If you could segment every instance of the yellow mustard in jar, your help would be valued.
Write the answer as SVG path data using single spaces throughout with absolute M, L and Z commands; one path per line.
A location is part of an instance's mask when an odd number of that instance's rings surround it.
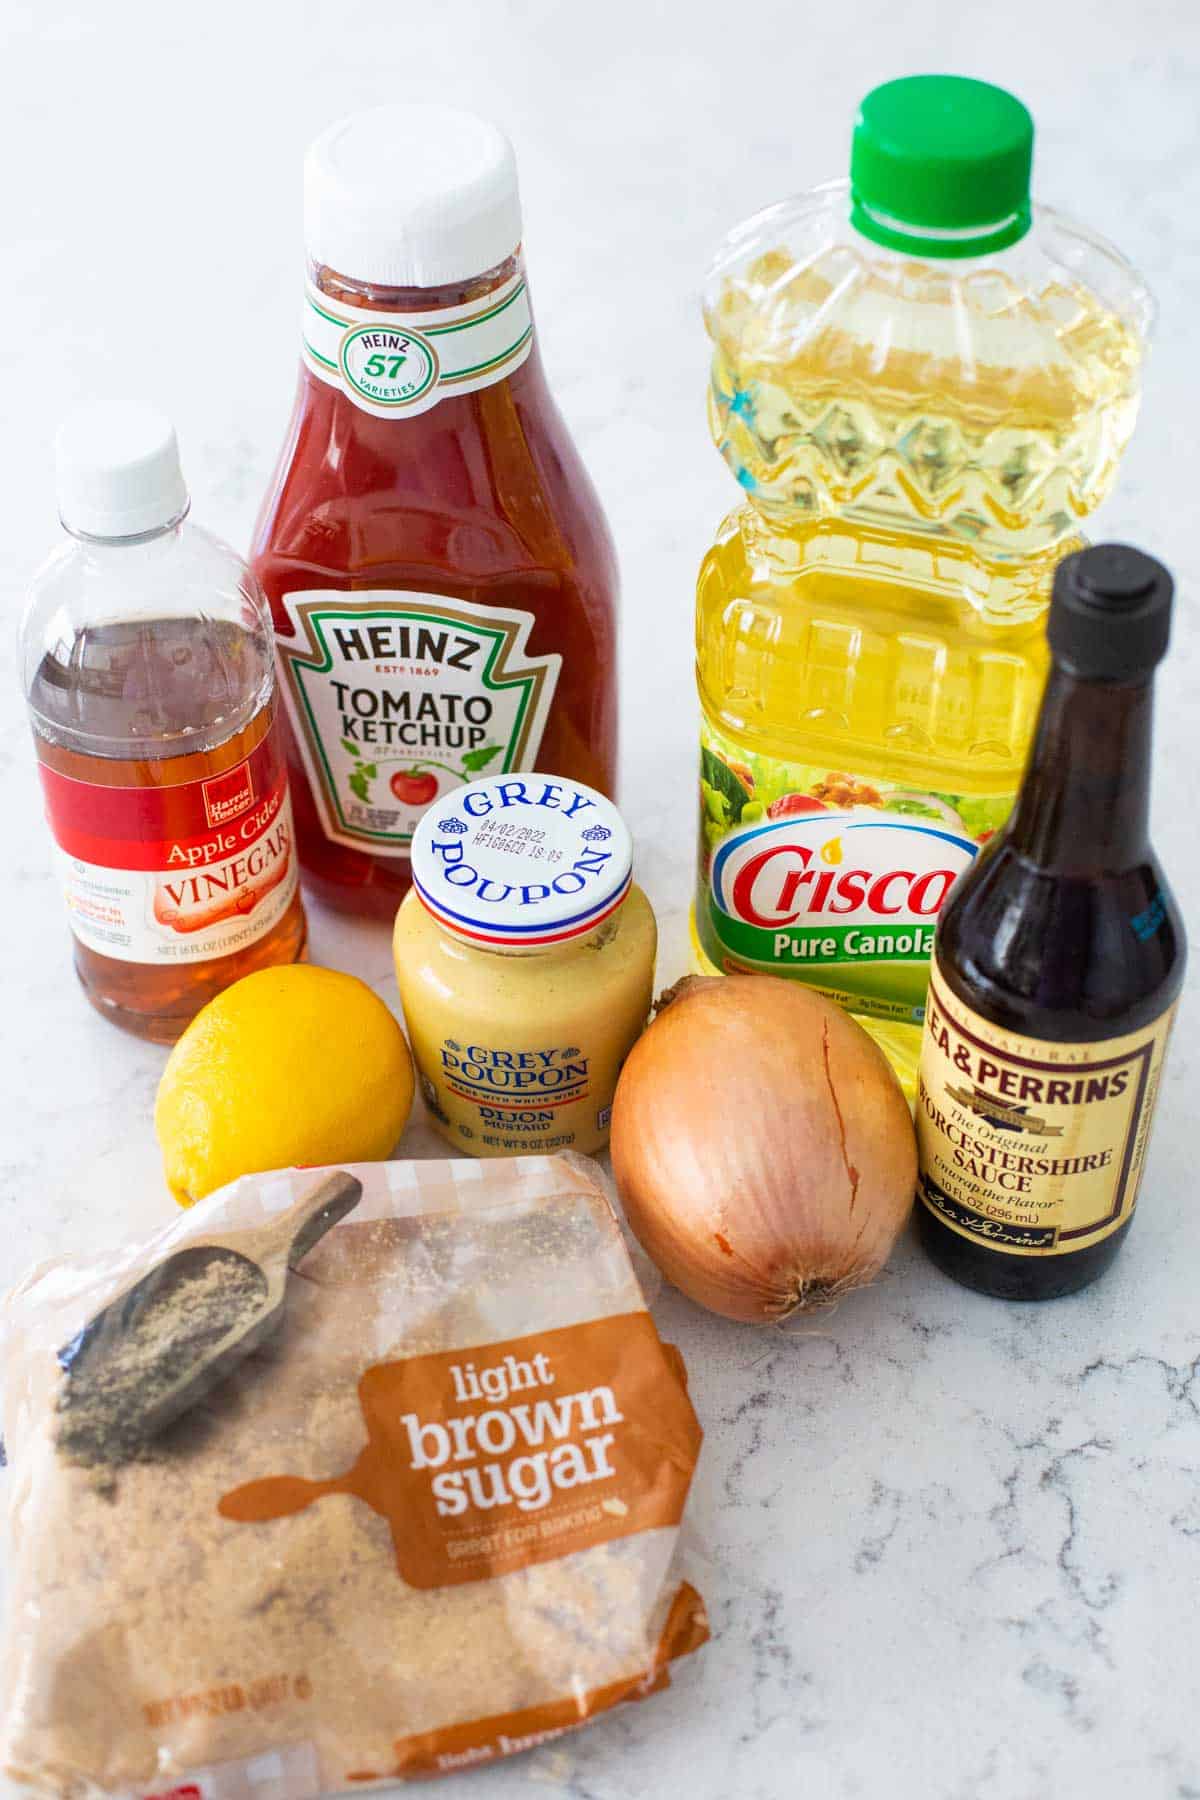
M 614 806 L 598 792 L 569 780 L 529 774 L 486 778 L 461 786 L 425 812 L 412 843 L 413 887 L 397 913 L 393 940 L 397 977 L 422 1091 L 436 1127 L 454 1147 L 482 1157 L 572 1149 L 590 1154 L 608 1141 L 612 1100 L 621 1066 L 646 1022 L 652 999 L 657 933 L 652 908 L 632 880 L 632 839 Z

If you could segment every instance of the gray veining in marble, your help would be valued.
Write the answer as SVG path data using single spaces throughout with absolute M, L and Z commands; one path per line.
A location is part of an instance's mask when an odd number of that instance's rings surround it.
M 130 0 L 9 0 L 0 25 L 3 286 L 0 586 L 14 617 L 23 581 L 53 540 L 51 425 L 76 397 L 129 385 L 159 398 L 176 416 L 198 517 L 242 545 L 281 437 L 294 379 L 300 279 L 299 164 L 304 142 L 334 115 L 421 84 L 499 116 L 517 140 L 533 291 L 550 377 L 609 508 L 624 568 L 625 802 L 663 932 L 663 982 L 683 970 L 694 792 L 690 620 L 696 562 L 734 492 L 704 426 L 705 343 L 693 294 L 711 246 L 732 221 L 768 201 L 840 172 L 853 105 L 872 82 L 925 67 L 961 69 L 1015 86 L 1039 120 L 1038 192 L 1114 237 L 1149 276 L 1162 308 L 1139 434 L 1099 526 L 1154 550 L 1176 569 L 1182 592 L 1176 648 L 1162 679 L 1155 832 L 1186 909 L 1199 876 L 1196 468 L 1200 467 L 1200 16 L 1191 0 L 1011 0 L 1007 6 L 850 4 L 504 0 L 430 7 Z M 508 1800 L 544 1783 L 583 1800 L 1193 1800 L 1200 1796 L 1200 1256 L 1193 1132 L 1200 1011 L 1186 995 L 1136 1231 L 1107 1283 L 1040 1311 L 960 1293 L 904 1243 L 882 1281 L 810 1326 L 758 1333 L 708 1318 L 668 1291 L 655 1310 L 685 1352 L 707 1440 L 692 1508 L 716 1639 L 670 1692 L 532 1757 L 443 1784 L 446 1799 Z M 76 993 L 7 634 L 0 635 L 0 791 L 5 837 L 0 903 L 0 1283 L 57 1247 L 103 1245 L 167 1214 L 149 1116 L 163 1053 L 117 1036 Z M 394 1005 L 387 934 L 313 913 L 314 956 L 361 973 Z

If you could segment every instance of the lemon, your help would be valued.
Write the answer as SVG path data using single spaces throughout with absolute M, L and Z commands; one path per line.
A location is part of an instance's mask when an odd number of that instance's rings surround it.
M 155 1123 L 168 1184 L 177 1202 L 186 1206 L 242 1175 L 295 1165 L 319 1165 L 383 1159 L 394 1149 L 410 1112 L 415 1087 L 411 1057 L 399 1025 L 382 1001 L 358 978 L 334 970 L 297 964 L 258 971 L 233 984 L 198 1012 L 172 1050 L 156 1094 Z

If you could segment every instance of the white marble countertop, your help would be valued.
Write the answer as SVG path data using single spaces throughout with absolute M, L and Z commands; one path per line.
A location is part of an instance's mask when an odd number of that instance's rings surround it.
M 710 247 L 729 224 L 763 203 L 841 171 L 854 103 L 875 80 L 929 66 L 986 75 L 1022 92 L 1038 118 L 1038 192 L 1114 237 L 1150 277 L 1162 307 L 1139 433 L 1101 528 L 1149 547 L 1174 567 L 1183 590 L 1176 647 L 1162 678 L 1155 812 L 1157 843 L 1186 909 L 1199 876 L 1195 472 L 1200 462 L 1200 159 L 1195 128 L 1200 19 L 1189 0 L 1018 0 L 990 9 L 867 0 L 822 11 L 775 0 L 740 9 L 713 0 L 371 5 L 351 0 L 326 13 L 273 0 L 178 5 L 11 0 L 0 26 L 0 152 L 8 174 L 0 246 L 8 324 L 3 340 L 0 580 L 14 616 L 22 583 L 54 539 L 50 432 L 71 402 L 130 385 L 174 411 L 199 519 L 243 545 L 292 399 L 300 287 L 299 164 L 304 142 L 332 116 L 392 95 L 441 93 L 501 118 L 519 149 L 532 280 L 549 374 L 607 504 L 624 567 L 624 802 L 662 929 L 664 982 L 684 967 L 694 784 L 690 620 L 696 563 L 734 492 L 703 426 L 706 347 L 693 294 Z M 1200 1010 L 1189 997 L 1172 1057 L 1136 1231 L 1108 1281 L 1040 1311 L 977 1298 L 942 1279 L 907 1241 L 880 1283 L 814 1326 L 786 1334 L 733 1327 L 665 1292 L 658 1319 L 684 1350 L 707 1440 L 691 1510 L 712 1562 L 702 1576 L 716 1638 L 672 1691 L 534 1757 L 445 1783 L 439 1794 L 496 1800 L 561 1780 L 579 1800 L 690 1794 L 698 1800 L 1101 1800 L 1193 1800 L 1200 1792 L 1200 1324 L 1193 1115 Z M 90 1012 L 75 986 L 7 633 L 0 640 L 0 792 L 5 842 L 0 900 L 0 1284 L 52 1250 L 107 1245 L 169 1216 L 150 1120 L 163 1052 L 122 1037 Z M 338 923 L 312 908 L 313 956 L 361 974 L 395 1004 L 386 933 Z

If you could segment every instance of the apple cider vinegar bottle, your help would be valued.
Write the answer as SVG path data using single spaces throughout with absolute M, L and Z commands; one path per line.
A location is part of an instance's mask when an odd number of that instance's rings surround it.
M 75 945 L 76 969 L 89 1000 L 106 1017 L 143 1037 L 172 1042 L 205 1003 L 244 974 L 299 958 L 306 941 L 285 764 L 278 726 L 270 620 L 260 588 L 234 551 L 191 522 L 174 432 L 166 417 L 141 405 L 114 403 L 86 408 L 65 422 L 57 441 L 59 508 L 69 539 L 42 567 L 32 585 L 20 635 L 23 675 L 46 806 Z

